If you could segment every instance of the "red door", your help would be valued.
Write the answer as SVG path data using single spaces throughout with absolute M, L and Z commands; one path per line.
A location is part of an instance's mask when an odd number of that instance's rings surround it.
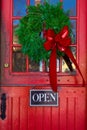
M 2 98 L 3 92 L 6 96 L 6 100 L 4 100 L 4 105 L 6 102 L 6 110 L 5 115 L 6 115 L 5 119 L 0 118 L 0 130 L 86 130 L 87 128 L 86 122 L 87 122 L 86 116 L 87 114 L 87 106 L 86 102 L 87 94 L 87 89 L 86 85 L 82 85 L 82 81 L 81 77 L 74 66 L 74 73 L 71 73 L 62 58 L 58 59 L 58 69 L 57 67 L 58 75 L 58 106 L 30 106 L 30 90 L 36 90 L 34 89 L 41 90 L 51 90 L 48 74 L 48 67 L 44 65 L 44 63 L 37 64 L 28 59 L 28 57 L 21 53 L 21 47 L 19 43 L 18 45 L 18 40 L 14 33 L 14 29 L 18 26 L 20 18 L 26 14 L 26 5 L 33 5 L 35 1 L 29 0 L 10 0 L 6 1 L 2 0 L 1 3 L 1 59 L 1 76 L 0 99 L 1 97 L 0 104 L 0 109 L 2 110 L 1 106 L 2 102 Z M 83 0 L 71 0 L 69 3 L 69 0 L 63 0 L 63 7 L 65 10 L 69 9 L 71 10 L 69 15 L 71 20 L 73 33 L 73 42 L 71 45 L 72 51 L 77 60 L 78 64 L 86 82 L 87 82 L 87 66 L 86 53 L 87 49 L 86 44 L 87 41 L 86 36 L 86 24 L 87 16 L 86 12 L 87 12 L 86 6 L 87 2 L 86 0 L 82 1 Z M 60 0 L 51 1 L 50 0 L 51 4 L 55 3 Z M 0 111 L 0 115 L 3 113 Z

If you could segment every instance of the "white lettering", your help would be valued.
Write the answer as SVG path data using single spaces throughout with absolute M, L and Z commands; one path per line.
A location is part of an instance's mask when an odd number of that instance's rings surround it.
M 51 99 L 51 101 L 56 101 L 55 97 L 56 96 L 51 93 L 50 95 Z
M 32 97 L 32 98 L 34 102 L 38 102 L 39 98 L 39 95 L 35 93 Z
M 45 94 L 41 93 L 37 96 L 39 96 L 39 101 L 40 103 L 43 99 L 44 101 L 44 95 Z
M 51 102 L 56 101 L 56 94 L 54 93 L 50 93 L 48 92 L 44 93 L 40 92 L 42 93 L 34 93 L 32 96 L 32 100 L 35 102 L 40 102 L 47 103 Z
M 45 93 L 45 100 L 43 101 L 47 102 L 51 102 L 50 101 L 49 98 L 50 100 L 49 93 Z

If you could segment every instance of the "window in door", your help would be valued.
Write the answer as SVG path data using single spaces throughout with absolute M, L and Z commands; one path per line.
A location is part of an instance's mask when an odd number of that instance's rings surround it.
M 20 74 L 30 74 L 28 75 L 36 74 L 34 75 L 40 74 L 44 76 L 45 75 L 49 72 L 49 67 L 45 65 L 44 61 L 40 61 L 38 64 L 34 62 L 27 56 L 23 54 L 22 54 L 21 50 L 21 46 L 18 42 L 18 39 L 14 32 L 15 28 L 17 28 L 19 24 L 19 20 L 24 16 L 26 15 L 26 6 L 29 5 L 35 5 L 37 1 L 33 0 L 13 0 L 12 3 L 12 10 L 11 25 L 12 23 L 11 30 L 11 42 L 10 46 L 11 46 L 10 65 L 10 72 L 13 74 L 19 75 Z M 62 1 L 63 3 L 63 7 L 65 11 L 68 10 L 70 10 L 69 16 L 71 21 L 73 35 L 72 33 L 72 44 L 70 45 L 72 52 L 74 56 L 77 60 L 78 61 L 77 57 L 78 43 L 77 38 L 78 34 L 77 29 L 78 28 L 77 21 L 77 14 L 78 16 L 77 9 L 77 1 L 75 0 L 70 0 L 72 1 L 66 0 L 49 0 L 50 4 L 56 4 L 57 2 Z M 76 76 L 76 69 L 74 65 L 70 60 L 70 62 L 72 65 L 73 71 L 71 72 L 69 67 L 68 67 L 66 62 L 65 61 L 65 57 L 62 57 L 57 59 L 57 71 L 59 76 L 63 75 L 66 79 L 67 81 L 67 77 L 64 76 L 68 75 L 66 76 L 71 75 L 73 77 L 75 74 Z M 38 1 L 42 3 L 45 2 L 43 1 L 45 0 Z
M 25 0 L 18 0 L 20 1 L 14 0 L 13 5 L 14 6 L 13 11 L 13 19 L 12 24 L 13 22 L 13 29 L 12 27 L 13 31 L 13 60 L 12 71 L 15 72 L 19 72 L 24 71 L 22 72 L 26 71 L 24 72 L 29 71 L 35 71 L 33 72 L 39 71 L 43 71 L 43 68 L 45 67 L 41 68 L 43 65 L 44 67 L 43 63 L 41 62 L 38 64 L 37 64 L 28 59 L 22 53 L 21 55 L 21 47 L 19 47 L 17 36 L 15 36 L 14 31 L 17 26 L 18 28 L 19 20 L 22 16 L 26 15 L 26 4 L 27 4 Z M 75 57 L 76 57 L 76 1 L 74 0 L 72 2 L 68 3 L 68 0 L 64 0 L 63 3 L 63 7 L 65 11 L 68 10 L 70 10 L 70 14 L 69 14 L 71 19 L 72 27 L 73 34 L 72 36 L 73 42 L 71 46 L 71 50 L 72 50 Z M 61 58 L 57 60 L 57 67 L 58 67 L 57 69 L 59 73 L 64 72 L 69 72 L 69 70 L 65 62 L 62 58 Z M 51 5 L 52 4 L 56 4 L 58 1 L 59 0 L 52 1 L 54 0 L 50 0 Z M 33 5 L 35 1 L 33 1 L 31 2 L 30 0 L 30 4 Z M 45 71 L 48 71 L 48 67 L 46 65 L 45 68 L 46 66 Z M 29 60 L 29 62 L 27 66 L 26 65 L 28 61 Z M 73 67 L 75 70 L 74 64 Z M 43 2 L 42 0 L 41 2 Z

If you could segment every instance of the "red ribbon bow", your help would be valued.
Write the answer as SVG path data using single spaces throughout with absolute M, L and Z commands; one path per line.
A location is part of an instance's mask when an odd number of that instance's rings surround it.
M 56 51 L 57 49 L 60 50 L 60 51 L 65 53 L 72 61 L 75 65 L 79 72 L 83 80 L 83 84 L 84 83 L 84 79 L 77 63 L 69 47 L 69 46 L 71 43 L 71 38 L 69 36 L 69 31 L 68 26 L 64 26 L 62 30 L 57 34 L 56 35 L 53 29 L 49 29 L 47 30 L 45 35 L 46 41 L 44 44 L 44 46 L 47 51 L 52 50 L 51 52 L 49 64 L 49 70 L 50 80 L 51 86 L 54 92 L 57 92 L 57 80 L 56 65 Z

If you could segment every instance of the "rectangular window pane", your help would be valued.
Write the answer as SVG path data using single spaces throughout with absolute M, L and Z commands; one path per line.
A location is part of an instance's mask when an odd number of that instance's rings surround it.
M 47 2 L 51 4 L 56 4 L 61 0 L 41 0 L 42 5 L 44 2 Z
M 56 4 L 61 0 L 47 0 L 51 3 L 49 4 Z
M 30 5 L 35 5 L 35 0 L 30 0 Z
M 72 39 L 72 41 L 75 45 L 76 41 L 76 20 L 71 20 L 72 33 L 71 37 Z
M 13 44 L 18 44 L 18 38 L 16 34 L 15 35 L 15 31 L 19 24 L 19 20 L 14 20 L 13 23 Z
M 29 60 L 29 72 L 35 72 L 39 71 L 39 63 L 37 63 L 31 60 Z
M 69 15 L 72 16 L 76 16 L 76 0 L 63 0 L 63 7 L 65 11 L 70 10 Z
M 40 61 L 39 63 L 34 62 L 36 61 L 29 60 L 29 72 L 39 72 L 37 71 L 41 72 L 45 72 L 47 68 L 46 69 L 45 62 L 44 61 Z
M 24 16 L 26 13 L 26 0 L 13 0 L 13 15 L 16 16 Z
M 75 66 L 72 62 L 70 58 L 66 55 L 63 56 L 62 65 L 62 72 L 70 73 L 71 72 L 76 72 L 76 70 Z M 73 54 L 74 58 L 76 58 L 76 47 L 71 47 L 71 50 Z
M 19 47 L 13 47 L 13 59 L 12 68 L 13 72 L 22 72 L 26 71 L 26 56 L 22 54 L 20 50 L 22 49 Z
M 59 72 L 60 70 L 60 60 L 61 59 L 57 58 L 56 63 L 56 72 Z M 44 65 L 46 66 L 45 69 L 46 72 L 49 72 L 49 62 L 48 65 Z

